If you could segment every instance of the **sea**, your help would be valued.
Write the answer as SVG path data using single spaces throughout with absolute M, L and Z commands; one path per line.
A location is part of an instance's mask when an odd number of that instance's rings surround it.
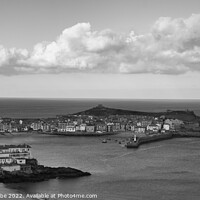
M 200 99 L 194 100 L 163 100 L 165 99 L 159 100 L 137 99 L 133 100 L 127 99 L 41 99 L 9 98 L 0 98 L 0 117 L 23 118 L 37 118 L 54 117 L 57 115 L 62 115 L 71 114 L 89 109 L 96 106 L 100 104 L 107 107 L 125 109 L 137 111 L 146 111 L 153 112 L 171 110 L 192 110 L 198 115 L 200 115 Z
M 67 199 L 66 196 L 58 197 L 58 195 L 90 195 L 98 198 L 91 198 L 89 199 L 108 200 L 199 200 L 200 196 L 200 138 L 179 138 L 142 145 L 137 149 L 127 149 L 123 144 L 124 139 L 119 136 L 109 136 L 108 144 L 101 142 L 107 136 L 93 137 L 54 136 L 38 134 L 27 134 L 17 135 L 12 134 L 5 136 L 0 136 L 0 144 L 15 144 L 26 143 L 32 146 L 32 156 L 38 159 L 39 163 L 47 166 L 58 167 L 58 166 L 71 167 L 90 172 L 91 176 L 72 179 L 54 179 L 37 183 L 28 183 L 6 184 L 0 183 L 0 199 L 9 199 L 1 195 L 10 195 L 11 199 L 21 199 L 16 196 L 22 194 L 24 199 L 43 199 L 27 197 L 26 194 L 45 194 L 52 195 L 52 199 Z M 126 100 L 82 99 L 7 99 L 0 99 L 0 117 L 27 118 L 37 118 L 54 117 L 58 114 L 66 114 L 75 113 L 95 106 L 99 104 L 110 107 L 143 111 L 187 110 L 192 110 L 198 115 L 200 115 L 200 100 Z M 78 196 L 70 199 L 88 199 Z

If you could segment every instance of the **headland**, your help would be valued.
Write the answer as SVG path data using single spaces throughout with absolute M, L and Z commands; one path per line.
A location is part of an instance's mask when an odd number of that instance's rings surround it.
M 33 158 L 32 158 L 30 150 L 31 148 L 32 147 L 26 144 L 22 144 L 20 145 L 1 145 L 0 148 L 0 182 L 5 183 L 9 183 L 32 182 L 36 182 L 43 181 L 56 178 L 73 178 L 92 175 L 88 172 L 84 172 L 80 170 L 68 167 L 48 167 L 43 165 L 39 165 L 37 159 Z
M 0 134 L 5 136 L 10 135 L 10 136 L 20 134 L 44 134 L 62 136 L 107 136 L 117 135 L 121 133 L 131 133 L 130 138 L 136 135 L 141 138 L 140 141 L 153 141 L 158 139 L 156 138 L 165 138 L 166 135 L 172 135 L 172 137 L 200 137 L 200 117 L 190 110 L 168 110 L 165 112 L 144 112 L 111 108 L 106 107 L 102 105 L 99 105 L 90 109 L 76 113 L 67 115 L 58 115 L 54 118 L 30 119 L 23 119 L 1 118 L 0 125 Z

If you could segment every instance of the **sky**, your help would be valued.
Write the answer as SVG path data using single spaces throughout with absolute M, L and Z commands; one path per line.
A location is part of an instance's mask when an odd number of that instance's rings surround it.
M 6 0 L 0 0 L 0 97 L 50 98 L 118 98 L 141 99 L 200 99 L 200 1 L 195 0 L 100 0 Z

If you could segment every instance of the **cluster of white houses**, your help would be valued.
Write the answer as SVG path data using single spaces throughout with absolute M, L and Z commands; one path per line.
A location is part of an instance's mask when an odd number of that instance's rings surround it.
M 118 132 L 131 131 L 137 133 L 152 133 L 170 131 L 174 131 L 181 128 L 182 127 L 186 126 L 194 128 L 195 127 L 199 127 L 199 123 L 188 123 L 181 121 L 183 120 L 175 119 L 168 119 L 152 117 L 140 116 L 139 117 L 132 119 L 131 120 L 125 117 L 120 117 L 116 120 L 109 120 L 103 119 L 99 120 L 90 120 L 84 123 L 77 123 L 79 122 L 75 120 L 73 121 L 69 121 L 71 120 L 57 122 L 56 124 L 48 124 L 45 122 L 41 121 L 32 123 L 31 128 L 36 131 L 39 130 L 43 132 L 53 131 L 60 132 L 86 132 L 90 133 L 97 132 L 101 133 L 104 132 Z
M 31 159 L 31 155 L 30 146 L 26 144 L 22 144 L 20 145 L 0 145 L 0 170 L 1 172 L 6 171 L 12 172 L 15 171 L 22 171 L 27 173 L 31 173 L 31 168 L 27 161 L 30 159 Z
M 90 133 L 97 132 L 101 133 L 102 132 L 110 132 L 131 131 L 137 133 L 150 133 L 170 131 L 176 130 L 182 127 L 196 128 L 200 126 L 198 122 L 184 122 L 178 119 L 167 119 L 163 116 L 159 117 L 160 118 L 149 116 L 130 116 L 111 116 L 103 118 L 91 116 L 71 116 L 63 119 L 55 118 L 48 120 L 40 120 L 42 119 L 34 120 L 25 121 L 27 120 L 9 121 L 7 120 L 6 122 L 2 121 L 0 123 L 0 132 L 11 132 L 26 131 L 30 130 L 32 131 L 47 132 L 51 133 L 52 132 L 57 132 L 61 133 L 68 132 L 72 133 L 79 132 L 85 132 Z

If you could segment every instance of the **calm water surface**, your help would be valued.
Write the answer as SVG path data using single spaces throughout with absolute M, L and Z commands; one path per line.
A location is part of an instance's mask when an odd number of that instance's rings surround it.
M 173 200 L 199 200 L 200 194 L 200 139 L 194 138 L 184 138 L 176 139 L 143 145 L 138 149 L 127 149 L 121 146 L 112 139 L 109 143 L 104 144 L 100 141 L 104 138 L 92 137 L 62 137 L 42 135 L 28 135 L 24 136 L 10 136 L 8 137 L 0 136 L 0 144 L 12 144 L 27 143 L 32 146 L 32 153 L 34 157 L 38 159 L 41 164 L 51 166 L 68 166 L 91 172 L 93 176 L 74 179 L 62 180 L 56 179 L 39 183 L 9 184 L 0 184 L 0 193 L 21 193 L 25 194 L 30 193 L 67 193 L 98 194 L 98 200 Z M 97 100 L 61 100 L 55 99 L 51 100 L 47 99 L 0 99 L 0 117 L 15 117 L 19 118 L 28 117 L 53 117 L 57 114 L 66 114 L 73 113 L 90 108 L 98 104 L 102 104 L 109 107 L 144 111 L 164 111 L 168 109 L 184 110 L 189 109 L 194 110 L 196 114 L 200 115 L 200 100 Z
M 190 199 L 195 200 L 199 200 L 200 194 L 200 139 L 192 138 L 184 138 L 176 139 L 143 145 L 138 149 L 127 149 L 115 142 L 114 137 L 110 142 L 105 144 L 101 143 L 102 138 L 96 137 L 63 137 L 40 135 L 31 135 L 26 137 L 22 136 L 15 137 L 11 136 L 9 138 L 1 137 L 0 144 L 21 143 L 29 143 L 32 147 L 32 155 L 37 158 L 40 163 L 49 166 L 68 166 L 78 168 L 82 170 L 91 172 L 93 176 L 74 179 L 62 180 L 56 179 L 39 183 L 9 184 L 0 184 L 0 189 L 1 193 L 54 193 L 79 193 L 86 194 L 90 193 L 98 195 L 98 199 L 119 200 L 126 199 L 135 200 L 153 200 L 157 199 L 170 200 L 186 200 Z
M 29 118 L 50 117 L 54 117 L 59 114 L 70 114 L 82 111 L 98 105 L 98 104 L 102 104 L 105 106 L 115 108 L 128 109 L 138 111 L 147 111 L 152 112 L 161 111 L 165 111 L 168 109 L 181 110 L 192 109 L 196 114 L 200 115 L 200 100 L 125 100 L 116 99 L 118 100 L 109 99 L 111 100 L 99 99 L 12 99 L 0 98 L 0 117 Z

